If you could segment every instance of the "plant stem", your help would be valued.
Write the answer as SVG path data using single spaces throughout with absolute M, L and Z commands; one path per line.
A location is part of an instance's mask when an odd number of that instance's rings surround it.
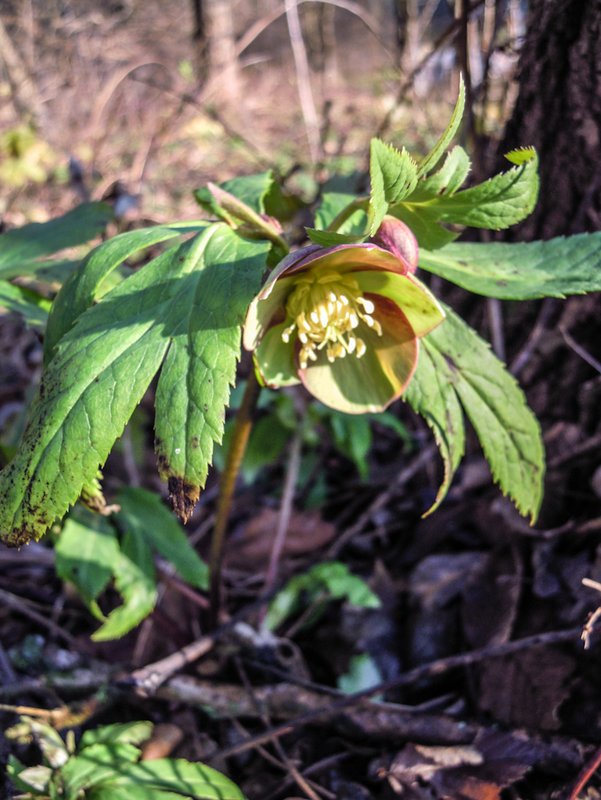
M 210 558 L 210 628 L 215 628 L 218 622 L 221 599 L 221 576 L 224 540 L 231 509 L 231 504 L 237 478 L 252 426 L 252 419 L 261 388 L 253 370 L 248 379 L 241 405 L 236 415 L 232 437 L 227 454 L 225 467 L 221 479 L 214 531 L 211 543 Z
M 263 589 L 264 594 L 268 595 L 276 583 L 279 563 L 283 549 L 290 521 L 295 492 L 301 461 L 302 437 L 302 424 L 296 432 L 292 441 L 282 497 L 279 517 Z
M 327 231 L 336 232 L 345 221 L 356 211 L 362 209 L 367 209 L 369 199 L 366 197 L 359 197 L 354 200 L 339 213 L 326 228 Z

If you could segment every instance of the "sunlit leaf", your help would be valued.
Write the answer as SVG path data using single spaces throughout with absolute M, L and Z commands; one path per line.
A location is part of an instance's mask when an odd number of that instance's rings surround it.
M 417 169 L 415 161 L 405 149 L 400 151 L 378 139 L 372 139 L 370 151 L 370 171 L 371 187 L 368 216 L 368 223 L 369 235 L 374 236 L 390 206 L 402 201 L 412 193 L 417 183 Z
M 463 78 L 460 78 L 459 93 L 451 118 L 447 127 L 431 151 L 419 162 L 418 169 L 418 177 L 424 176 L 436 166 L 444 154 L 450 143 L 456 135 L 463 116 L 465 104 L 465 88 Z
M 175 567 L 176 572 L 191 585 L 204 589 L 208 587 L 208 566 L 198 555 L 189 542 L 183 529 L 156 494 L 144 489 L 131 487 L 122 489 L 118 496 L 120 510 L 117 515 L 120 526 L 125 530 L 135 529 L 138 535 L 145 538 L 154 549 Z
M 92 481 L 166 356 L 157 388 L 156 413 L 157 452 L 161 474 L 168 480 L 173 504 L 183 518 L 189 514 L 207 475 L 214 442 L 222 437 L 224 413 L 240 350 L 240 327 L 250 301 L 258 290 L 266 258 L 267 244 L 243 240 L 224 225 L 213 225 L 192 239 L 166 252 L 112 290 L 96 305 L 85 310 L 71 330 L 62 337 L 42 381 L 18 455 L 0 475 L 0 528 L 7 540 L 16 543 L 39 537 L 57 517 L 62 517 L 86 484 Z
M 526 243 L 454 243 L 435 253 L 420 250 L 420 266 L 472 292 L 501 299 L 522 300 L 546 297 L 559 297 L 601 290 L 601 232 Z
M 443 498 L 463 451 L 464 434 L 457 402 L 461 404 L 477 434 L 495 480 L 503 492 L 511 498 L 520 512 L 535 521 L 542 498 L 544 470 L 544 449 L 539 425 L 516 381 L 478 335 L 450 309 L 446 309 L 447 319 L 423 341 L 426 357 L 420 360 L 415 388 L 410 387 L 405 397 L 426 419 L 434 431 L 445 463 L 445 479 L 434 506 Z
M 7 281 L 0 280 L 0 308 L 19 315 L 29 327 L 42 331 L 46 328 L 51 302 L 34 291 L 24 287 L 12 284 Z

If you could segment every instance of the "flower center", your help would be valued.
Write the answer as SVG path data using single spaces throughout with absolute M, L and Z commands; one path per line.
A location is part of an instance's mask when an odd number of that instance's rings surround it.
M 375 309 L 373 302 L 361 295 L 358 283 L 350 274 L 342 275 L 331 268 L 305 272 L 298 280 L 286 304 L 287 316 L 293 321 L 282 333 L 282 339 L 286 344 L 296 329 L 300 344 L 299 361 L 301 369 L 305 369 L 310 361 L 317 361 L 317 351 L 325 349 L 327 358 L 330 363 L 351 353 L 360 359 L 366 351 L 366 343 L 354 333 L 361 322 L 382 336 L 381 324 L 372 316 Z

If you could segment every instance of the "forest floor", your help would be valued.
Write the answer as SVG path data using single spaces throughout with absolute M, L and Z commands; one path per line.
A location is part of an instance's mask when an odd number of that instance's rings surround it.
M 52 547 L 43 541 L 17 552 L 0 547 L 0 702 L 42 708 L 84 708 L 85 726 L 140 719 L 161 723 L 154 734 L 159 751 L 214 765 L 237 781 L 249 800 L 321 797 L 334 800 L 453 799 L 573 800 L 601 798 L 601 777 L 592 775 L 581 793 L 575 793 L 579 775 L 596 768 L 601 740 L 599 634 L 581 636 L 590 616 L 601 603 L 601 593 L 582 579 L 601 581 L 601 374 L 588 355 L 598 353 L 601 329 L 598 298 L 503 304 L 502 339 L 509 363 L 541 423 L 547 454 L 546 496 L 537 524 L 531 527 L 497 491 L 474 437 L 443 507 L 427 518 L 421 516 L 435 497 L 441 470 L 427 427 L 400 401 L 392 407 L 397 429 L 374 422 L 370 449 L 362 462 L 318 419 L 313 440 L 304 443 L 301 470 L 276 586 L 324 561 L 340 561 L 379 597 L 380 609 L 367 609 L 315 596 L 268 635 L 261 626 L 266 606 L 259 602 L 278 519 L 282 487 L 291 458 L 288 447 L 238 485 L 225 562 L 226 601 L 218 634 L 207 638 L 207 599 L 171 575 L 162 571 L 157 609 L 139 628 L 118 641 L 98 643 L 89 638 L 98 625 L 72 588 L 56 577 Z M 273 72 L 264 77 L 254 110 L 247 104 L 244 117 L 185 104 L 177 120 L 136 131 L 135 146 L 114 154 L 136 127 L 131 103 L 116 138 L 105 137 L 107 118 L 100 104 L 92 135 L 93 159 L 83 147 L 76 157 L 85 165 L 81 186 L 54 168 L 38 185 L 15 188 L 4 207 L 7 226 L 65 211 L 83 191 L 96 199 L 112 192 L 132 200 L 123 225 L 139 226 L 198 214 L 191 192 L 205 182 L 274 167 L 285 176 L 289 190 L 308 200 L 328 173 L 317 175 L 306 165 L 304 131 L 297 112 L 275 114 L 273 98 L 295 88 Z M 0 317 L 0 419 L 4 446 L 18 434 L 14 421 L 28 401 L 41 369 L 41 339 L 13 318 Z M 325 148 L 335 171 L 362 170 L 369 137 L 395 97 L 386 90 L 374 101 L 373 83 L 362 92 L 340 90 L 331 109 L 335 122 Z M 156 475 L 152 445 L 152 394 L 148 395 L 133 429 L 109 461 L 105 473 L 108 498 L 122 485 L 139 485 L 166 494 Z M 390 137 L 401 144 L 403 128 L 412 130 L 410 146 L 424 151 L 439 130 L 437 103 L 421 108 L 418 100 L 396 120 Z M 206 558 L 219 481 L 214 473 L 186 530 L 199 553 Z M 490 340 L 487 302 L 443 283 L 436 292 Z M 198 641 L 204 655 L 183 666 L 164 659 Z M 146 692 L 148 678 L 159 673 L 162 686 Z M 290 224 L 296 230 L 306 221 L 302 206 Z M 118 601 L 110 591 L 102 600 L 106 611 Z M 2 728 L 16 719 L 3 711 Z M 3 741 L 0 757 L 13 746 Z M 138 110 L 146 120 L 143 96 Z M 269 421 L 269 405 L 259 413 Z

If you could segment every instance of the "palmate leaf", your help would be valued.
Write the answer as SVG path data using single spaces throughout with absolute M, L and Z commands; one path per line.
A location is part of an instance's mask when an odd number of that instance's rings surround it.
M 447 317 L 444 323 L 422 340 L 424 346 L 415 376 L 405 398 L 419 414 L 423 414 L 434 431 L 445 465 L 445 477 L 434 506 L 440 503 L 450 484 L 453 472 L 461 458 L 464 446 L 464 432 L 459 403 L 467 415 L 477 434 L 495 480 L 503 492 L 511 498 L 520 512 L 534 521 L 537 517 L 542 497 L 544 469 L 544 452 L 539 425 L 516 381 L 491 351 L 489 345 L 482 339 L 450 309 L 446 308 Z
M 188 232 L 199 232 L 209 225 L 205 222 L 182 225 L 158 226 L 131 231 L 119 235 L 100 245 L 90 252 L 80 268 L 69 277 L 55 298 L 49 317 L 44 344 L 46 362 L 52 356 L 55 346 L 63 335 L 68 332 L 79 316 L 93 304 L 101 288 L 112 272 L 130 257 L 146 248 L 169 240 Z
M 430 514 L 437 509 L 448 492 L 456 470 L 462 460 L 465 449 L 465 429 L 462 409 L 450 375 L 450 368 L 442 352 L 431 343 L 432 335 L 422 338 L 418 367 L 405 393 L 404 398 L 414 410 L 424 418 L 434 435 L 443 463 L 444 471 L 443 480 L 433 504 L 426 514 Z
M 550 297 L 562 297 L 601 290 L 601 232 L 526 243 L 454 243 L 435 253 L 421 250 L 419 256 L 419 266 L 448 280 L 472 292 L 501 299 L 522 300 Z
M 533 148 L 527 148 L 521 151 L 522 155 L 517 165 L 506 172 L 500 173 L 476 186 L 451 195 L 442 195 L 431 201 L 439 216 L 439 221 L 495 230 L 505 229 L 525 219 L 533 211 L 538 195 L 539 184 L 538 173 L 538 158 Z
M 0 475 L 0 527 L 7 542 L 14 544 L 37 538 L 76 501 L 84 485 L 92 480 L 163 362 L 157 393 L 156 428 L 160 472 L 168 481 L 174 506 L 183 518 L 189 513 L 206 478 L 214 443 L 222 436 L 224 413 L 240 350 L 240 326 L 249 303 L 258 290 L 268 249 L 265 243 L 244 240 L 223 224 L 212 225 L 194 238 L 170 250 L 127 279 L 79 317 L 74 327 L 61 338 L 45 373 L 17 456 Z

